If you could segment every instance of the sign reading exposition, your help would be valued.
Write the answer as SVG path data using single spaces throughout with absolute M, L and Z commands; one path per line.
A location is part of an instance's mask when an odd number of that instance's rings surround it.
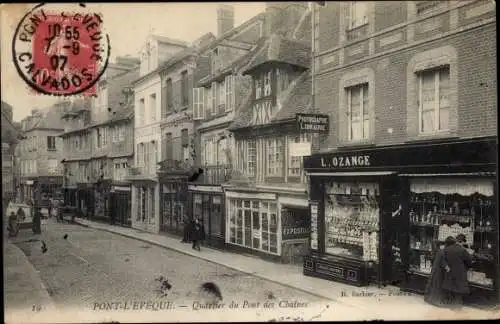
M 296 114 L 296 119 L 300 132 L 308 132 L 327 133 L 329 130 L 329 115 L 307 114 Z

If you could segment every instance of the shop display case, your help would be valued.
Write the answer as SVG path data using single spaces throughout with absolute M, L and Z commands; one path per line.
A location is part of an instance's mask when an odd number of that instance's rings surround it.
M 470 286 L 474 290 L 494 291 L 496 284 L 495 279 L 496 275 L 495 254 L 499 252 L 495 244 L 495 238 L 496 218 L 494 214 L 494 197 L 476 193 L 470 195 L 460 194 L 446 194 L 439 192 L 411 192 L 410 194 L 409 207 L 409 228 L 410 232 L 408 257 L 408 279 L 405 286 L 406 290 L 422 293 L 431 270 L 434 256 L 438 249 L 443 249 L 445 239 L 450 236 L 455 237 L 459 234 L 464 234 L 466 238 L 465 246 L 473 258 L 473 265 L 468 274 Z

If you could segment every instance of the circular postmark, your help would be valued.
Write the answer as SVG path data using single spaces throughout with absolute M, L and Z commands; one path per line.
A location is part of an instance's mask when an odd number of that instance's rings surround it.
M 102 14 L 90 11 L 85 4 L 46 4 L 38 4 L 26 14 L 17 25 L 12 42 L 12 52 L 14 64 L 21 78 L 36 92 L 43 94 L 59 96 L 66 96 L 79 94 L 92 95 L 96 93 L 96 83 L 104 73 L 108 65 L 111 47 L 109 37 L 105 32 L 103 26 L 103 19 Z

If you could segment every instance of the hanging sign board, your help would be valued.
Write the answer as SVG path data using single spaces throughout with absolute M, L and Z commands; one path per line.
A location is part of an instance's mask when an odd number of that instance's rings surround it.
M 309 114 L 296 114 L 296 121 L 300 132 L 321 133 L 329 133 L 329 115 Z

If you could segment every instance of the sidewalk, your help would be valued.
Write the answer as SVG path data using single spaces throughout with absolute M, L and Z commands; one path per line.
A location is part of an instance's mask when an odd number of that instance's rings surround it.
M 10 242 L 4 242 L 4 247 L 3 251 L 4 255 L 4 299 L 5 321 L 7 323 L 32 322 L 39 323 L 49 320 L 46 316 L 56 311 L 55 305 L 48 293 L 39 275 L 27 258 L 23 251 Z
M 136 229 L 122 227 L 75 218 L 75 223 L 88 227 L 113 233 L 172 250 L 217 264 L 273 282 L 299 290 L 326 299 L 354 307 L 373 314 L 374 318 L 389 320 L 394 319 L 423 319 L 424 317 L 444 319 L 471 318 L 496 318 L 500 315 L 498 311 L 493 312 L 466 307 L 458 311 L 433 307 L 424 302 L 422 296 L 404 293 L 402 295 L 397 287 L 391 287 L 379 288 L 375 286 L 363 287 L 355 287 L 336 282 L 310 277 L 302 275 L 302 265 L 294 265 L 280 264 L 263 260 L 259 258 L 240 254 L 203 247 L 201 252 L 193 250 L 190 244 L 181 243 L 180 238 L 144 232 Z M 371 297 L 352 297 L 353 292 L 373 293 Z M 342 292 L 346 293 L 350 297 L 341 297 Z

